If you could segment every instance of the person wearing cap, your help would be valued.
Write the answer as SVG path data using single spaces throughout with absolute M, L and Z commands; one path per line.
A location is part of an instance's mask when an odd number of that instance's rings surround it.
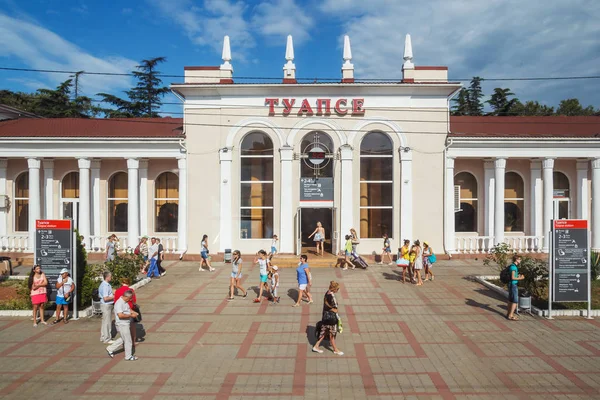
M 69 275 L 69 271 L 67 268 L 63 268 L 60 272 L 60 275 L 57 280 L 56 285 L 57 292 L 56 299 L 56 318 L 53 324 L 60 322 L 61 308 L 63 311 L 63 321 L 66 325 L 68 322 L 68 311 L 69 305 L 72 299 L 75 288 L 75 285 L 72 279 Z
M 280 298 L 277 293 L 277 290 L 279 286 L 279 279 L 278 266 L 274 265 L 271 269 L 270 278 L 270 291 L 273 303 L 274 302 L 275 302 L 279 303 L 280 299 Z

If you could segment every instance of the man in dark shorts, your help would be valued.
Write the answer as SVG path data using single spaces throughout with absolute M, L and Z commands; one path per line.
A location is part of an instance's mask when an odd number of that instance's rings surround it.
M 518 305 L 518 281 L 524 279 L 524 276 L 519 274 L 518 267 L 521 262 L 521 257 L 517 255 L 513 256 L 513 261 L 509 268 L 511 276 L 511 280 L 508 285 L 508 292 L 507 319 L 514 321 L 519 320 L 514 314 Z

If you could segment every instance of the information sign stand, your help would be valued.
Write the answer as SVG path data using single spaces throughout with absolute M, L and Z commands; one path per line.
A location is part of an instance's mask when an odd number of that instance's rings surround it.
M 590 266 L 590 234 L 587 220 L 562 220 L 552 220 L 551 243 L 549 251 L 550 268 L 549 273 L 549 308 L 548 319 L 552 319 L 552 302 L 588 302 L 587 318 L 591 320 L 591 284 L 590 279 L 591 275 Z

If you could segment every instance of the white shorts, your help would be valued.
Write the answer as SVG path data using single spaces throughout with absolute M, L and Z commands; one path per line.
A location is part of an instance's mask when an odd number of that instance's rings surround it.
M 298 287 L 299 290 L 306 290 L 307 286 L 307 284 L 300 284 Z

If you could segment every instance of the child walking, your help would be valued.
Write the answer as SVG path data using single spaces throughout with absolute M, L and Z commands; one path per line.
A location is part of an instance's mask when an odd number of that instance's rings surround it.
M 271 279 L 270 286 L 270 291 L 271 297 L 273 301 L 279 303 L 280 299 L 278 295 L 277 290 L 279 286 L 280 281 L 279 280 L 278 266 L 274 265 L 271 269 L 270 278 Z
M 263 250 L 259 250 L 258 257 L 255 262 L 259 264 L 259 271 L 260 277 L 259 292 L 258 296 L 254 301 L 254 303 L 260 303 L 262 299 L 263 289 L 268 293 L 269 292 L 268 281 L 268 266 L 269 262 L 267 258 L 267 253 Z
M 272 239 L 271 250 L 268 256 L 269 260 L 272 260 L 273 257 L 277 252 L 278 237 L 277 235 L 273 235 Z
M 391 254 L 391 242 L 387 234 L 383 234 L 383 240 L 384 238 L 383 247 L 381 257 L 381 261 L 377 264 L 381 264 L 380 265 L 384 263 L 384 259 L 387 255 L 388 261 L 389 259 L 388 265 L 393 265 L 393 262 Z

